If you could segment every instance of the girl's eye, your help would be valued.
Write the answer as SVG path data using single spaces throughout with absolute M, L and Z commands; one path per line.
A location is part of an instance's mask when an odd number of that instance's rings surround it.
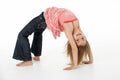
M 80 38 L 83 40 L 84 40 L 84 38 Z
M 75 40 L 78 42 L 79 40 L 80 39 Z

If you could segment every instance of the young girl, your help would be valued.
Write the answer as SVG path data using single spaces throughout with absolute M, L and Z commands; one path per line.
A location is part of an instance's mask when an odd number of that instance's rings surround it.
M 70 57 L 71 63 L 70 67 L 67 67 L 63 69 L 65 70 L 69 70 L 76 69 L 78 65 L 82 63 L 89 64 L 93 62 L 93 58 L 89 43 L 88 42 L 86 38 L 79 25 L 79 22 L 76 16 L 69 10 L 64 8 L 51 7 L 49 8 L 48 8 L 38 16 L 29 22 L 22 30 L 19 34 L 18 37 L 14 53 L 13 58 L 16 59 L 24 61 L 22 62 L 17 64 L 17 66 L 28 66 L 33 64 L 30 52 L 32 52 L 33 53 L 35 57 L 32 59 L 39 61 L 40 59 L 42 47 L 42 34 L 46 27 L 52 32 L 55 39 L 59 36 L 61 32 L 64 32 L 68 40 L 67 45 L 67 55 Z M 28 41 L 28 36 L 33 33 L 34 31 L 34 37 L 32 45 L 31 49 L 30 47 L 29 40 Z M 87 61 L 84 61 L 84 58 L 87 57 Z

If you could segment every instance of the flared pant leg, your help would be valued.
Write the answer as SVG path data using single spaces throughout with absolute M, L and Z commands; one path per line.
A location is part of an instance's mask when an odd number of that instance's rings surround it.
M 34 55 L 35 56 L 41 56 L 42 50 L 42 32 L 35 32 L 34 34 L 33 43 L 32 41 L 31 51 Z
M 30 22 L 19 32 L 16 44 L 13 56 L 14 59 L 26 61 L 29 60 L 31 60 L 30 48 L 30 44 L 28 38 L 28 36 L 32 34 L 35 30 L 34 28 L 35 24 L 34 25 L 34 20 L 33 20 Z
M 37 25 L 36 30 L 34 33 L 33 42 L 32 41 L 31 51 L 34 55 L 35 56 L 41 56 L 42 52 L 42 42 L 43 38 L 42 40 L 43 36 L 42 35 L 44 31 L 46 28 L 46 24 L 45 19 L 43 15 L 43 12 L 40 16 L 40 19 L 38 20 L 37 21 L 38 24 L 39 22 L 41 23 Z

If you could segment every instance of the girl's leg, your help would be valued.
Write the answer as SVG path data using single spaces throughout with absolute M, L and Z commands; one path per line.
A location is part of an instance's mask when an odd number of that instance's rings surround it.
M 37 18 L 40 18 L 38 17 L 35 18 L 26 25 L 21 31 L 18 36 L 18 37 L 15 48 L 13 56 L 14 59 L 21 60 L 24 62 L 17 64 L 17 66 L 23 66 L 32 65 L 32 60 L 30 52 L 31 50 L 30 51 L 30 46 L 28 38 L 29 34 L 30 36 L 34 31 L 35 33 L 35 29 L 36 23 L 35 23 Z
M 31 50 L 35 57 L 32 59 L 39 61 L 40 60 L 39 56 L 41 56 L 42 50 L 42 34 L 45 29 L 46 29 L 46 25 L 43 15 L 40 15 L 40 21 L 38 22 L 40 22 L 36 29 L 36 32 L 34 32 L 34 36 L 32 44 Z
M 36 32 L 35 31 L 33 40 L 31 50 L 35 57 L 33 58 L 34 60 L 39 61 L 40 59 L 39 55 L 40 56 L 41 56 L 42 48 L 42 33 L 38 32 Z

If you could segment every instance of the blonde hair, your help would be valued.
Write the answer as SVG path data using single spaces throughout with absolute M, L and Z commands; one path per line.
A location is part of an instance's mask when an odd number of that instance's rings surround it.
M 87 58 L 88 54 L 92 53 L 91 52 L 91 49 L 89 44 L 87 40 L 86 39 L 86 44 L 82 46 L 77 46 L 78 48 L 78 65 L 82 62 L 84 58 Z M 70 59 L 71 63 L 69 64 L 73 65 L 73 59 L 71 46 L 68 41 L 67 44 L 67 56 L 71 58 Z

